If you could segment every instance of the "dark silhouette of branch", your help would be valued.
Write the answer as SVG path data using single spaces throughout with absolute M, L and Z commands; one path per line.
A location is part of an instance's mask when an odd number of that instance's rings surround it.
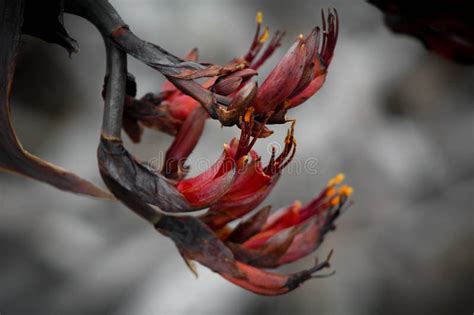
M 16 1 L 0 0 L 0 7 L 0 117 L 0 169 L 26 176 L 49 184 L 59 189 L 75 193 L 87 195 L 98 198 L 111 199 L 111 195 L 89 182 L 72 173 L 39 158 L 31 154 L 24 150 L 19 141 L 14 130 L 11 122 L 10 95 L 14 71 L 14 63 L 15 53 L 20 36 L 24 17 L 25 1 L 21 0 Z

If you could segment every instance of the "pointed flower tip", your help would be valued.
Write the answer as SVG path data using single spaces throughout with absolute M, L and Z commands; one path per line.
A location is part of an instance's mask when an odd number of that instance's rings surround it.
M 345 195 L 343 196 L 350 197 L 353 193 L 353 188 L 350 186 L 345 185 L 341 187 L 339 192 L 341 193 L 339 194 Z
M 328 260 L 328 263 L 331 259 L 334 253 L 334 249 L 331 249 L 326 259 L 327 262 Z
M 341 183 L 345 179 L 345 175 L 343 173 L 339 173 L 333 178 L 329 180 L 327 186 L 332 187 L 333 187 Z

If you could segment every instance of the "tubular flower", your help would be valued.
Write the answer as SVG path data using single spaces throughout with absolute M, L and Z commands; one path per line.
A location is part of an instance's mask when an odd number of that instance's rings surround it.
M 253 292 L 266 295 L 274 295 L 286 293 L 299 286 L 299 284 L 311 278 L 322 277 L 311 275 L 315 272 L 329 266 L 329 260 L 332 254 L 332 250 L 325 261 L 321 264 L 316 263 L 313 268 L 289 275 L 273 274 L 260 268 L 275 268 L 285 264 L 293 262 L 307 256 L 318 248 L 327 233 L 335 229 L 334 222 L 340 214 L 352 193 L 352 188 L 345 185 L 338 187 L 345 176 L 340 174 L 334 178 L 330 180 L 326 188 L 315 198 L 307 204 L 303 206 L 297 201 L 290 206 L 279 210 L 270 215 L 270 207 L 266 207 L 258 211 L 247 220 L 243 220 L 234 228 L 229 228 L 223 233 L 222 231 L 218 234 L 223 242 L 228 246 L 233 254 L 239 269 L 246 275 L 242 278 L 223 275 L 228 280 Z
M 279 157 L 272 156 L 268 165 L 263 169 L 259 156 L 252 148 L 259 136 L 252 137 L 254 125 L 253 111 L 250 107 L 242 118 L 242 126 L 240 138 L 231 140 L 229 144 L 224 144 L 223 152 L 218 160 L 204 172 L 192 178 L 184 179 L 188 168 L 183 164 L 196 145 L 199 138 L 202 133 L 203 123 L 207 114 L 198 106 L 186 121 L 166 155 L 166 159 L 162 174 L 169 178 L 176 180 L 176 188 L 188 201 L 192 206 L 200 208 L 211 207 L 207 219 L 210 225 L 223 225 L 237 216 L 241 216 L 251 210 L 263 200 L 277 181 L 281 170 L 288 164 L 295 152 L 295 142 L 293 136 L 293 125 L 287 137 L 285 149 Z M 220 216 L 226 210 L 230 216 L 226 219 Z M 219 217 L 219 223 L 211 223 L 213 217 Z M 260 132 L 265 127 L 262 123 Z M 212 216 L 218 212 L 219 216 Z
M 285 140 L 285 147 L 277 158 L 274 149 L 267 166 L 263 167 L 261 161 L 261 157 L 254 151 L 249 151 L 251 160 L 237 175 L 228 192 L 219 199 L 216 203 L 211 206 L 209 210 L 201 219 L 209 226 L 214 229 L 220 229 L 229 222 L 241 217 L 253 210 L 265 199 L 274 187 L 280 177 L 282 171 L 291 161 L 296 151 L 296 141 L 294 137 L 294 123 L 293 123 Z
M 322 12 L 322 28 L 316 27 L 306 36 L 300 35 L 295 42 L 258 89 L 251 79 L 259 73 L 257 71 L 272 55 L 280 45 L 285 32 L 277 31 L 271 38 L 268 27 L 262 27 L 263 16 L 262 12 L 256 13 L 257 28 L 248 52 L 242 57 L 235 58 L 228 64 L 229 73 L 212 77 L 200 85 L 221 98 L 224 104 L 217 105 L 211 109 L 207 108 L 209 116 L 220 121 L 225 126 L 240 125 L 239 117 L 243 115 L 248 107 L 253 106 L 256 116 L 256 129 L 264 119 L 267 124 L 287 122 L 285 116 L 288 109 L 298 106 L 317 92 L 324 84 L 329 66 L 333 57 L 338 35 L 339 25 L 337 10 L 328 10 L 327 16 Z M 134 95 L 127 97 L 124 115 L 124 129 L 134 141 L 138 142 L 144 126 L 176 135 L 186 119 L 194 109 L 202 105 L 194 98 L 182 92 L 169 80 L 162 85 L 160 94 L 149 93 L 139 100 L 134 99 Z M 198 49 L 194 49 L 183 58 L 188 61 L 196 61 L 198 57 Z M 259 137 L 268 137 L 272 132 L 265 128 Z
M 158 230 L 172 238 L 177 245 L 187 264 L 193 268 L 191 261 L 195 260 L 219 273 L 228 280 L 255 293 L 267 295 L 283 294 L 297 287 L 301 283 L 313 277 L 313 273 L 329 266 L 328 260 L 302 272 L 289 275 L 271 273 L 261 268 L 275 268 L 307 256 L 317 249 L 327 233 L 335 228 L 335 222 L 352 194 L 352 188 L 341 184 L 345 176 L 341 174 L 330 180 L 324 190 L 315 198 L 304 206 L 297 202 L 272 214 L 268 206 L 256 212 L 248 219 L 241 219 L 246 215 L 255 210 L 268 195 L 276 184 L 281 175 L 281 171 L 291 162 L 296 150 L 296 141 L 294 135 L 294 120 L 284 141 L 285 147 L 277 157 L 274 149 L 267 165 L 263 166 L 259 154 L 252 149 L 259 135 L 252 136 L 255 122 L 253 108 L 249 107 L 241 118 L 241 128 L 240 139 L 233 139 L 225 145 L 222 155 L 209 169 L 194 177 L 185 180 L 185 173 L 178 170 L 188 168 L 183 165 L 197 143 L 195 135 L 201 135 L 200 126 L 195 130 L 184 124 L 182 132 L 190 136 L 190 141 L 184 141 L 180 131 L 167 154 L 167 163 L 173 167 L 173 158 L 180 158 L 180 168 L 171 168 L 172 172 L 164 171 L 164 166 L 162 173 L 170 178 L 179 178 L 175 182 L 176 188 L 194 208 L 210 207 L 206 213 L 193 219 L 197 230 L 204 229 L 195 235 L 202 238 L 205 229 L 206 236 L 201 244 L 198 240 L 191 245 L 182 243 L 181 235 L 177 235 L 176 228 L 171 228 L 165 223 L 157 225 Z M 205 120 L 205 116 L 198 113 L 201 108 L 196 108 L 189 121 Z M 227 258 L 223 260 L 211 259 L 210 255 L 217 255 L 216 251 Z M 211 243 L 214 249 L 209 249 Z
M 264 209 L 264 216 L 269 217 L 266 221 L 262 219 L 262 215 L 258 213 L 249 221 L 252 222 L 256 216 L 259 222 L 258 227 L 254 226 L 251 232 L 247 232 L 245 228 L 237 227 L 229 236 L 229 240 L 232 244 L 236 256 L 243 261 L 258 267 L 272 268 L 295 261 L 313 252 L 321 243 L 326 233 L 336 228 L 334 223 L 352 193 L 352 187 L 344 185 L 336 189 L 336 187 L 343 179 L 343 175 L 339 174 L 329 182 L 327 187 L 315 198 L 307 204 L 303 206 L 299 201 L 295 201 L 291 206 L 281 209 L 269 216 Z M 250 223 L 244 222 L 245 226 Z
M 318 91 L 324 83 L 327 74 L 327 70 L 332 60 L 338 36 L 339 26 L 337 11 L 335 9 L 334 12 L 328 11 L 327 21 L 323 10 L 322 17 L 323 25 L 322 30 L 318 27 L 315 28 L 305 37 L 302 33 L 281 60 L 265 80 L 259 90 L 256 101 L 256 112 L 259 113 L 272 111 L 276 112 L 283 111 L 301 104 Z M 270 47 L 274 46 L 271 42 Z

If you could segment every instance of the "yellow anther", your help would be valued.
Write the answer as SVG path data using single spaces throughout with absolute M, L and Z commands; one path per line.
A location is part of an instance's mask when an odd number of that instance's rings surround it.
M 304 35 L 303 34 L 299 34 L 298 38 L 301 40 L 304 40 Z
M 340 173 L 336 175 L 335 180 L 337 184 L 341 183 L 345 178 L 345 175 L 342 173 Z
M 337 196 L 331 199 L 330 203 L 332 206 L 336 206 L 339 205 L 341 200 L 339 195 L 337 195 Z
M 267 26 L 265 26 L 265 27 L 262 34 L 259 38 L 259 43 L 263 44 L 264 43 L 268 40 L 269 36 L 269 30 Z
M 249 123 L 251 121 L 253 110 L 254 109 L 251 108 L 247 109 L 247 110 L 244 117 L 244 122 Z
M 299 214 L 298 213 L 302 206 L 301 202 L 298 200 L 296 200 L 292 205 L 290 211 L 295 214 Z
M 263 13 L 260 11 L 258 11 L 256 17 L 256 21 L 259 25 L 260 24 L 263 22 Z
M 328 197 L 331 197 L 337 193 L 335 192 L 337 192 L 335 188 L 329 188 L 326 192 L 326 194 L 324 194 Z
M 302 205 L 301 201 L 297 200 L 295 202 L 294 200 L 293 207 L 293 208 L 297 210 L 301 208 L 302 206 Z
M 341 195 L 343 195 L 347 197 L 350 197 L 351 196 L 353 192 L 353 188 L 349 186 L 345 185 L 341 187 L 339 191 Z
M 345 176 L 343 173 L 339 173 L 333 178 L 328 181 L 328 186 L 334 186 L 341 183 L 344 180 Z

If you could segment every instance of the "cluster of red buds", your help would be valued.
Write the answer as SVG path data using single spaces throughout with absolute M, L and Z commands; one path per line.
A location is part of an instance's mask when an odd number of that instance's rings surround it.
M 342 184 L 345 175 L 335 176 L 316 197 L 305 204 L 296 202 L 272 213 L 270 206 L 258 208 L 278 182 L 284 169 L 296 154 L 295 121 L 286 117 L 288 110 L 301 104 L 317 92 L 324 83 L 335 50 L 339 25 L 337 11 L 322 12 L 322 27 L 315 27 L 309 34 L 300 36 L 259 87 L 253 79 L 259 69 L 281 44 L 284 32 L 277 32 L 270 38 L 268 27 L 262 27 L 262 13 L 257 14 L 257 29 L 248 52 L 224 66 L 197 63 L 198 53 L 194 49 L 182 60 L 157 46 L 137 38 L 106 0 L 66 0 L 50 3 L 51 8 L 62 14 L 61 10 L 84 17 L 95 25 L 104 37 L 107 50 L 107 70 L 103 93 L 105 101 L 103 123 L 98 151 L 99 170 L 104 181 L 113 196 L 75 175 L 37 158 L 24 151 L 15 135 L 11 122 L 8 99 L 14 53 L 21 31 L 23 15 L 31 22 L 31 8 L 21 6 L 24 0 L 9 3 L 8 9 L 15 23 L 2 25 L 8 32 L 12 48 L 1 60 L 9 71 L 0 77 L 2 104 L 0 108 L 0 167 L 21 174 L 46 182 L 64 190 L 102 198 L 116 198 L 155 227 L 158 231 L 172 239 L 191 270 L 195 271 L 193 261 L 199 262 L 235 284 L 258 294 L 277 295 L 293 290 L 306 280 L 323 276 L 315 273 L 329 266 L 330 253 L 324 261 L 315 263 L 311 268 L 296 273 L 284 274 L 268 270 L 296 261 L 314 252 L 320 245 L 327 233 L 335 229 L 335 221 L 348 204 L 353 188 Z M 187 159 L 197 145 L 206 122 L 210 117 L 225 126 L 238 126 L 241 136 L 225 144 L 222 154 L 213 165 L 197 176 L 189 177 Z M 144 128 L 152 128 L 174 135 L 174 141 L 166 153 L 163 167 L 158 173 L 135 158 L 125 149 L 121 137 L 122 128 L 134 142 L 139 142 Z M 135 78 L 127 72 L 127 55 L 131 55 L 165 75 L 168 79 L 159 94 L 148 94 L 137 100 Z M 261 157 L 253 148 L 258 139 L 271 136 L 270 124 L 290 124 L 281 152 L 272 151 L 268 163 L 263 163 Z M 43 24 L 36 32 L 40 38 L 59 43 L 71 50 L 77 46 L 57 20 L 51 24 Z M 204 214 L 198 215 L 191 212 L 207 209 Z M 193 80 L 206 77 L 203 84 Z

